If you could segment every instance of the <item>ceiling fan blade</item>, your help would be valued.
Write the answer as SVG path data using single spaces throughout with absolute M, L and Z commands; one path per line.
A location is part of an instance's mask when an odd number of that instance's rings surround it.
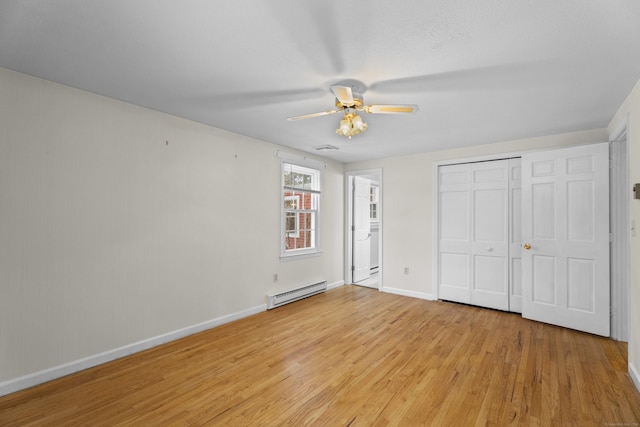
M 321 112 L 304 115 L 292 117 L 287 118 L 288 121 L 295 121 L 310 118 L 322 116 L 329 115 L 333 114 L 337 112 L 337 110 L 329 110 L 327 111 Z
M 417 104 L 407 104 L 405 105 L 367 105 L 362 108 L 366 113 L 379 114 L 395 114 L 414 113 L 420 110 Z
M 348 106 L 353 105 L 354 103 L 352 91 L 351 87 L 335 85 L 331 87 L 331 91 L 332 90 L 336 97 L 343 105 Z

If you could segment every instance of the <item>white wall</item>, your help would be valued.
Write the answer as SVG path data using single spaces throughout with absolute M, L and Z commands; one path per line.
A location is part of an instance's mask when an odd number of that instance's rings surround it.
M 433 227 L 433 170 L 434 162 L 494 154 L 608 141 L 607 129 L 595 129 L 536 138 L 490 144 L 460 149 L 435 152 L 349 164 L 345 166 L 345 171 L 349 171 L 379 168 L 383 169 L 382 189 L 384 196 L 382 209 L 383 213 L 383 290 L 430 299 L 435 296 L 432 277 L 433 271 L 433 241 L 435 234 Z M 404 267 L 409 267 L 409 275 L 404 274 Z
M 629 321 L 630 325 L 629 348 L 629 362 L 630 372 L 638 388 L 640 389 L 640 264 L 636 261 L 640 260 L 640 236 L 630 236 L 630 293 L 629 297 L 630 305 Z M 633 197 L 631 190 L 633 183 L 640 183 L 640 80 L 635 86 L 610 123 L 608 128 L 609 132 L 614 132 L 626 117 L 628 117 L 628 129 L 627 140 L 629 151 L 629 198 Z M 629 206 L 630 210 L 629 216 L 631 220 L 635 220 L 636 229 L 640 228 L 640 200 L 630 200 Z
M 280 164 L 273 152 L 281 147 L 0 68 L 0 387 L 22 377 L 235 313 L 264 309 L 266 292 L 323 279 L 334 285 L 343 281 L 343 165 L 329 161 L 323 181 L 323 254 L 319 257 L 282 263 L 279 258 Z M 280 275 L 277 288 L 272 281 L 273 273 Z

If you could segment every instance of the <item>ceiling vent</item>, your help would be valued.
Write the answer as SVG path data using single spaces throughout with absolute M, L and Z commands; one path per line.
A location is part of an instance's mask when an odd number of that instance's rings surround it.
M 318 151 L 335 151 L 339 150 L 339 148 L 335 146 L 327 144 L 318 146 L 311 147 L 314 149 Z

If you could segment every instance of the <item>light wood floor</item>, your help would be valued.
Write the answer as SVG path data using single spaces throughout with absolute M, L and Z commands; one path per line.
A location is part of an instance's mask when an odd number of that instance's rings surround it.
M 107 425 L 338 426 L 437 426 L 508 425 L 575 426 L 638 425 L 640 421 L 640 395 L 626 374 L 626 344 L 523 319 L 518 315 L 450 303 L 425 301 L 388 294 L 355 286 L 344 286 L 293 304 L 247 318 L 42 385 L 0 398 L 0 425 L 92 426 Z

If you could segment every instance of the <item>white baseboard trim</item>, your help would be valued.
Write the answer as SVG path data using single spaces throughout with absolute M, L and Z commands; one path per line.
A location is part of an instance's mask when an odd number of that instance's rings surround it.
M 339 287 L 339 286 L 343 286 L 345 284 L 344 280 L 341 280 L 327 285 L 327 290 L 328 290 Z
M 387 287 L 383 287 L 380 291 L 384 292 L 404 296 L 432 301 L 435 300 L 434 295 L 420 292 L 406 290 L 397 288 Z
M 629 375 L 631 379 L 638 391 L 640 391 L 640 373 L 632 363 L 628 363 L 628 369 Z
M 267 306 L 265 304 L 254 307 L 167 333 L 87 357 L 3 382 L 0 382 L 0 396 L 2 396 L 40 384 L 114 360 L 141 351 L 227 323 L 265 311 Z

